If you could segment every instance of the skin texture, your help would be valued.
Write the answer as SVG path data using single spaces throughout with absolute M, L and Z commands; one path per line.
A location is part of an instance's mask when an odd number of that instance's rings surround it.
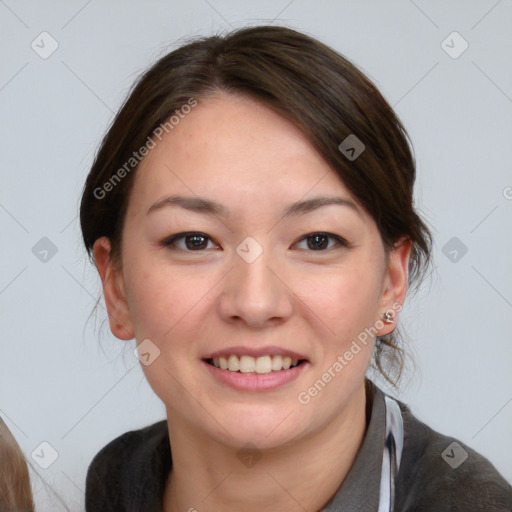
M 348 472 L 363 439 L 366 427 L 364 378 L 374 347 L 373 339 L 305 406 L 297 400 L 299 393 L 307 390 L 350 346 L 360 332 L 376 324 L 384 312 L 405 300 L 410 242 L 401 240 L 387 258 L 374 220 L 354 198 L 297 127 L 272 110 L 248 98 L 221 94 L 198 101 L 198 105 L 147 155 L 137 170 L 122 233 L 122 265 L 112 265 L 108 238 L 99 238 L 94 245 L 95 262 L 101 277 L 112 333 L 122 340 L 149 338 L 161 351 L 159 358 L 143 369 L 150 385 L 166 406 L 174 466 L 170 474 L 164 500 L 164 510 L 274 510 L 289 511 L 318 510 L 332 497 Z M 237 391 L 215 380 L 202 359 L 214 351 L 237 345 L 261 346 L 274 345 L 296 351 L 308 358 L 308 365 L 298 379 L 271 391 Z M 169 205 L 147 213 L 151 205 L 172 194 L 207 197 L 229 208 L 230 216 L 206 215 Z M 302 215 L 282 218 L 283 209 L 294 202 L 318 196 L 335 196 L 352 200 L 357 207 L 327 205 Z M 250 265 L 236 253 L 237 246 L 249 235 L 264 249 L 261 255 Z M 181 232 L 200 232 L 208 236 L 199 250 L 182 238 L 167 248 L 159 242 Z M 242 464 L 236 453 L 250 441 L 262 457 L 252 468 Z M 319 249 L 305 237 L 316 232 L 332 233 L 348 241 L 348 248 L 331 238 L 324 240 L 327 248 Z M 394 323 L 377 330 L 377 336 L 392 332 Z

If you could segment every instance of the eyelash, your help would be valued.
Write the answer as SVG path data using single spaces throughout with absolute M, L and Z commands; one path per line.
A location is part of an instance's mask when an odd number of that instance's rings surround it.
M 161 246 L 169 248 L 173 250 L 181 250 L 185 252 L 203 252 L 207 249 L 191 250 L 172 247 L 177 240 L 184 239 L 188 236 L 196 235 L 208 239 L 214 243 L 211 237 L 201 232 L 184 232 L 169 236 L 160 242 Z M 318 235 L 323 236 L 335 240 L 339 246 L 348 248 L 350 245 L 343 237 L 326 232 L 312 232 L 302 237 L 297 243 L 308 239 L 306 238 Z M 326 249 L 310 250 L 304 249 L 308 252 L 319 252 L 319 253 L 331 251 L 332 247 Z

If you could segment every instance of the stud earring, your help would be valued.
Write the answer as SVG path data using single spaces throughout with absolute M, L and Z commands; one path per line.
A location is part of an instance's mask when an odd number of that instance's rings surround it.
M 391 313 L 387 312 L 385 312 L 382 316 L 382 318 L 385 323 L 390 324 L 394 323 L 393 316 Z

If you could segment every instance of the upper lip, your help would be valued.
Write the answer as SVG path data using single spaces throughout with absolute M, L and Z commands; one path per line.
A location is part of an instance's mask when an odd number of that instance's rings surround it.
M 277 346 L 254 347 L 242 346 L 234 346 L 213 352 L 203 358 L 206 359 L 211 359 L 221 357 L 228 357 L 231 355 L 241 356 L 246 355 L 256 358 L 268 355 L 272 356 L 276 355 L 280 355 L 284 357 L 289 357 L 293 359 L 306 360 L 306 356 L 297 352 Z

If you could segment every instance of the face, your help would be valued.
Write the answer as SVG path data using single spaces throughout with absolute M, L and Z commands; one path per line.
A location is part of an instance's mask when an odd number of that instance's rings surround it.
M 168 419 L 230 446 L 242 446 L 249 440 L 263 448 L 291 443 L 321 430 L 346 411 L 363 384 L 374 346 L 373 335 L 362 344 L 360 334 L 371 328 L 380 336 L 393 329 L 379 321 L 383 312 L 404 301 L 409 246 L 404 243 L 386 257 L 377 226 L 297 127 L 270 109 L 250 99 L 231 96 L 204 99 L 147 155 L 137 170 L 122 232 L 122 265 L 117 268 L 110 263 L 108 239 L 97 240 L 94 254 L 101 274 L 111 327 L 116 337 L 149 343 L 151 364 L 142 365 L 149 383 L 167 407 Z

